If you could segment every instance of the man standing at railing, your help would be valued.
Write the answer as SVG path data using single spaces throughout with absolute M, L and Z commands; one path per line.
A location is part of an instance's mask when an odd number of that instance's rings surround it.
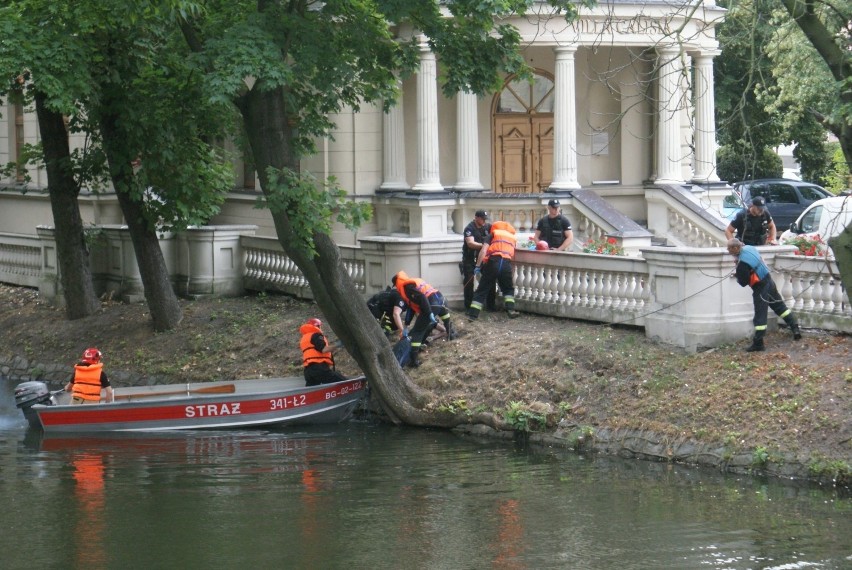
M 550 250 L 564 251 L 571 247 L 573 240 L 573 233 L 570 221 L 563 215 L 559 212 L 560 202 L 556 199 L 551 199 L 548 203 L 548 215 L 543 217 L 538 221 L 534 235 L 533 242 L 537 244 L 540 240 L 547 241 Z
M 764 338 L 767 327 L 768 308 L 770 308 L 787 323 L 793 334 L 793 338 L 798 341 L 802 338 L 801 331 L 794 314 L 785 304 L 772 279 L 768 268 L 755 246 L 745 245 L 736 238 L 732 238 L 727 243 L 728 252 L 737 258 L 735 273 L 738 284 L 743 287 L 750 286 L 753 292 L 754 316 L 753 320 L 755 331 L 752 345 L 747 348 L 746 352 L 765 351 Z
M 777 245 L 776 236 L 776 226 L 770 214 L 766 208 L 765 199 L 761 196 L 756 196 L 752 199 L 750 207 L 739 210 L 725 231 L 727 239 L 737 238 L 746 245 L 759 246 L 767 244 Z
M 464 301 L 465 310 L 469 308 L 473 298 L 475 286 L 475 269 L 478 255 L 490 231 L 490 224 L 487 223 L 488 215 L 485 210 L 476 210 L 474 219 L 466 226 L 463 234 L 464 238 L 462 249 L 462 261 L 460 265 L 463 279 Z M 496 291 L 492 288 L 487 297 L 486 306 L 487 310 L 494 310 L 495 304 Z
M 497 221 L 492 224 L 490 234 L 479 254 L 475 272 L 481 273 L 481 278 L 466 316 L 471 320 L 477 320 L 489 291 L 494 289 L 495 283 L 499 285 L 503 295 L 505 307 L 510 318 L 515 318 L 520 315 L 514 308 L 514 293 L 512 263 L 516 247 L 515 228 L 507 222 Z

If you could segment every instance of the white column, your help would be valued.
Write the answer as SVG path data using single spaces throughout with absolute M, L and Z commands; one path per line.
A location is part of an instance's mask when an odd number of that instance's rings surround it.
M 477 107 L 477 95 L 464 91 L 460 91 L 457 96 L 457 174 L 458 178 L 454 188 L 461 189 L 477 190 L 483 188 L 479 178 L 479 153 Z
M 657 177 L 655 182 L 659 184 L 680 184 L 684 182 L 681 167 L 682 153 L 680 143 L 680 114 L 683 110 L 681 106 L 682 101 L 680 83 L 682 69 L 679 46 L 668 46 L 659 49 L 658 60 L 657 142 L 657 154 L 656 158 L 657 166 Z
M 719 49 L 693 54 L 694 70 L 694 86 L 693 90 L 695 113 L 695 164 L 693 181 L 714 183 L 720 181 L 716 171 L 716 154 L 715 123 L 714 112 L 715 108 L 714 93 L 713 58 L 721 53 Z
M 424 191 L 442 191 L 443 187 L 440 181 L 437 100 L 437 65 L 435 55 L 431 51 L 423 36 L 420 37 L 420 67 L 417 79 L 417 179 L 413 190 Z
M 553 177 L 550 188 L 559 190 L 564 189 L 577 189 L 581 187 L 578 181 L 578 170 L 576 131 L 576 101 L 574 56 L 577 50 L 577 46 L 563 46 L 555 48 L 554 124 Z
M 399 86 L 399 94 L 396 104 L 383 115 L 383 181 L 381 185 L 381 189 L 409 189 L 406 177 L 404 125 L 403 112 L 403 95 L 401 83 Z

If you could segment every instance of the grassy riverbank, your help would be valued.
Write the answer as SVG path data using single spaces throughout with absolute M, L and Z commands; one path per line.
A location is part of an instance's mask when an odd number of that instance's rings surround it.
M 529 315 L 511 321 L 502 313 L 484 313 L 476 324 L 457 317 L 460 338 L 454 342 L 437 341 L 427 350 L 421 367 L 409 373 L 413 380 L 433 394 L 432 408 L 439 410 L 495 413 L 516 429 L 540 432 L 553 431 L 560 422 L 591 431 L 600 428 L 640 430 L 752 454 L 756 467 L 794 456 L 816 475 L 835 474 L 849 481 L 852 448 L 852 336 L 808 330 L 802 342 L 793 342 L 787 330 L 769 334 L 765 353 L 744 353 L 746 341 L 693 355 L 647 341 L 642 331 Z M 308 316 L 320 316 L 313 305 L 279 295 L 184 301 L 184 320 L 175 331 L 154 334 L 145 304 L 106 303 L 97 315 L 72 322 L 42 301 L 33 290 L 0 285 L 0 325 L 3 331 L 2 357 L 23 356 L 33 363 L 66 363 L 70 367 L 85 347 L 96 346 L 102 350 L 107 371 L 140 374 L 164 380 L 191 381 L 302 374 L 297 328 Z M 338 368 L 349 375 L 358 372 L 351 357 L 341 351 L 336 357 Z

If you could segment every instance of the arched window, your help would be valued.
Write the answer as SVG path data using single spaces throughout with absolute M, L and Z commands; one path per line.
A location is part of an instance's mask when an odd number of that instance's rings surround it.
M 554 97 L 554 84 L 551 78 L 537 72 L 532 83 L 514 77 L 504 87 L 500 94 L 496 112 L 501 113 L 553 113 Z

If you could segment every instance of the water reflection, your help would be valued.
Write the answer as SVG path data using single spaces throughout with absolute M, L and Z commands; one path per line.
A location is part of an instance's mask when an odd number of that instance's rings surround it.
M 847 568 L 852 566 L 852 506 L 849 499 L 815 489 L 660 464 L 605 458 L 583 458 L 571 453 L 531 451 L 498 442 L 460 438 L 448 433 L 354 422 L 331 428 L 60 437 L 45 437 L 18 424 L 0 426 L 0 494 L 7 531 L 0 534 L 3 568 L 56 567 L 117 568 L 161 567 L 206 568 L 258 567 L 339 568 L 590 568 L 806 568 Z M 33 535 L 51 537 L 34 548 L 20 548 L 21 539 Z

